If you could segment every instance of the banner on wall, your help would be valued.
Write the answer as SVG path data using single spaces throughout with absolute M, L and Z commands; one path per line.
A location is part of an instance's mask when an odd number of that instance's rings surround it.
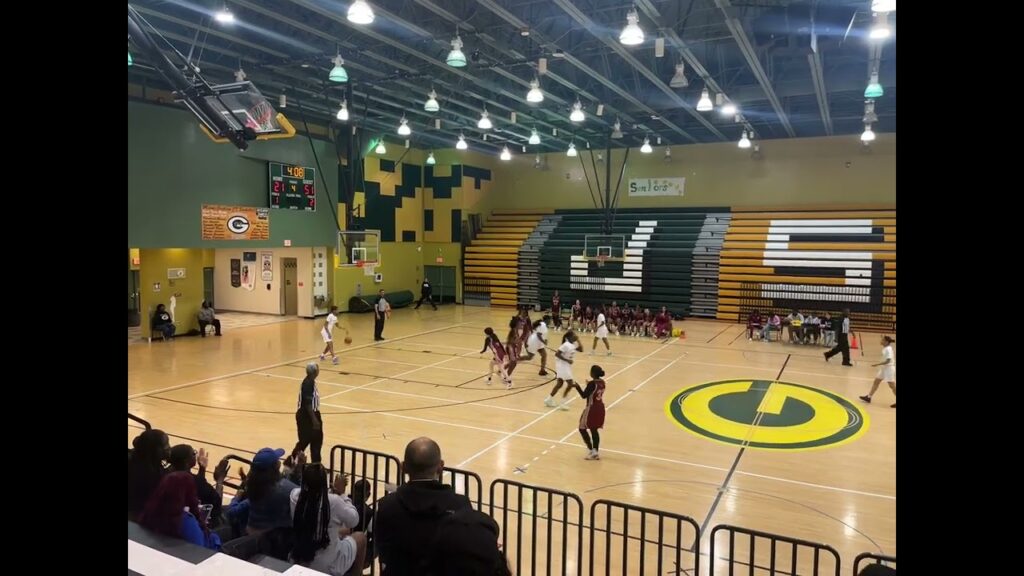
M 261 252 L 261 280 L 265 282 L 271 282 L 273 279 L 273 271 L 272 267 L 273 257 L 273 252 Z
M 629 180 L 629 196 L 633 197 L 638 196 L 684 196 L 685 178 L 635 178 Z
M 241 283 L 242 287 L 249 291 L 253 291 L 255 286 L 256 268 L 256 252 L 243 252 L 241 271 Z
M 241 286 L 241 261 L 238 259 L 230 259 L 231 281 L 231 287 L 237 288 Z
M 201 214 L 201 234 L 203 240 L 269 240 L 269 209 L 237 206 L 210 205 L 203 204 Z

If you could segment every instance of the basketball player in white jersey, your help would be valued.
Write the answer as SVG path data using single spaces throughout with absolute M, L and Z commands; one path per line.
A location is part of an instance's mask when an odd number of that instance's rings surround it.
M 572 366 L 576 352 L 583 352 L 583 347 L 575 333 L 571 330 L 564 335 L 562 343 L 555 354 L 556 383 L 549 397 L 544 401 L 544 405 L 550 408 L 556 407 L 555 396 L 564 383 L 568 384 L 563 395 L 563 404 L 556 406 L 562 410 L 568 410 L 566 396 L 574 387 L 574 378 L 572 372 Z
M 596 322 L 596 329 L 592 349 L 590 353 L 592 356 L 596 351 L 599 339 L 603 341 L 609 356 L 612 354 L 608 340 L 609 329 L 608 329 L 604 306 L 602 305 L 599 309 Z
M 520 360 L 532 360 L 535 354 L 539 353 L 541 358 L 541 367 L 539 373 L 540 376 L 545 376 L 549 374 L 546 370 L 547 356 L 546 347 L 548 343 L 547 337 L 548 329 L 546 322 L 551 318 L 546 315 L 542 320 L 536 321 L 533 326 L 533 330 L 527 340 L 526 345 L 526 355 Z
M 338 364 L 339 360 L 334 350 L 333 341 L 333 331 L 338 321 L 336 314 L 337 306 L 331 306 L 330 312 L 326 318 L 324 325 L 321 331 L 321 335 L 325 343 L 325 347 L 319 358 L 323 361 L 328 352 L 332 355 L 332 364 Z

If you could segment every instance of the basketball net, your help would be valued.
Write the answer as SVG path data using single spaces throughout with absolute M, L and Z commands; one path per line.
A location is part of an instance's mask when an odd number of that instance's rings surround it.
M 598 268 L 603 268 L 608 257 L 604 256 L 597 256 L 597 262 Z

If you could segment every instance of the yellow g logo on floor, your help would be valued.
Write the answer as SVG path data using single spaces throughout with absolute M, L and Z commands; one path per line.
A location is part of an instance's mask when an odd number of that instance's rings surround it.
M 666 405 L 666 412 L 670 419 L 691 433 L 720 442 L 753 448 L 773 450 L 805 450 L 841 445 L 860 437 L 868 429 L 869 419 L 858 407 L 846 399 L 831 392 L 798 384 L 763 380 L 731 380 L 700 384 L 683 390 L 670 398 Z

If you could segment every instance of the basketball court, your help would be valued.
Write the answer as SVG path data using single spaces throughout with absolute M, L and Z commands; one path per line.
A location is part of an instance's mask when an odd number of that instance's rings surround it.
M 397 309 L 385 329 L 387 341 L 372 345 L 372 315 L 343 315 L 341 325 L 350 327 L 355 343 L 342 349 L 340 365 L 321 362 L 320 386 L 326 448 L 340 443 L 399 456 L 410 439 L 427 435 L 440 443 L 447 465 L 477 472 L 485 484 L 500 477 L 579 494 L 586 507 L 603 498 L 691 516 L 705 531 L 702 552 L 706 555 L 711 526 L 728 524 L 830 544 L 847 560 L 862 552 L 895 554 L 895 415 L 884 387 L 870 406 L 855 400 L 870 387 L 874 372 L 868 365 L 877 353 L 877 335 L 856 333 L 861 347 L 853 351 L 854 368 L 823 362 L 822 347 L 747 341 L 744 325 L 700 320 L 680 322 L 686 337 L 666 340 L 611 336 L 613 356 L 589 355 L 593 334 L 582 334 L 586 355 L 578 355 L 574 373 L 582 380 L 593 362 L 606 370 L 608 414 L 599 461 L 584 461 L 585 450 L 576 428 L 582 403 L 577 397 L 566 411 L 547 409 L 542 403 L 552 387 L 551 377 L 538 376 L 536 362 L 519 364 L 511 391 L 485 382 L 489 357 L 479 354 L 485 326 L 506 326 L 511 311 L 445 305 L 438 311 Z M 193 338 L 129 347 L 129 411 L 171 434 L 173 444 L 185 442 L 209 450 L 213 462 L 228 454 L 248 456 L 265 445 L 290 449 L 295 440 L 294 407 L 306 361 L 315 360 L 322 347 L 317 321 L 299 320 L 234 330 L 215 340 Z M 814 408 L 798 439 L 771 435 L 772 426 L 790 426 L 769 419 L 799 418 L 801 405 Z M 694 416 L 687 429 L 672 405 L 703 399 L 711 409 L 704 420 Z M 854 415 L 847 424 L 818 419 L 835 412 L 829 401 Z M 129 421 L 129 441 L 141 430 Z M 721 422 L 712 413 L 724 414 L 736 428 Z M 559 342 L 563 333 L 551 332 L 550 342 Z

